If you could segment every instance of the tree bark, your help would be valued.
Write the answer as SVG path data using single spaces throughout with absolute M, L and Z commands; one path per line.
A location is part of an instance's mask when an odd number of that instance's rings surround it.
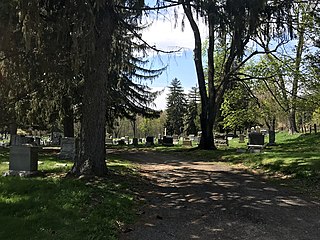
M 63 117 L 63 123 L 64 133 L 64 137 L 74 137 L 74 114 L 72 106 L 71 98 L 67 96 L 64 96 L 62 99 Z
M 208 81 L 209 83 L 208 87 L 209 87 L 208 91 L 210 95 L 208 96 L 207 92 L 204 72 L 202 62 L 202 46 L 200 34 L 199 29 L 194 19 L 190 4 L 190 1 L 186 1 L 183 5 L 184 11 L 188 19 L 194 34 L 195 43 L 194 54 L 194 59 L 199 87 L 199 91 L 201 100 L 201 106 L 200 123 L 202 132 L 200 142 L 198 147 L 201 149 L 216 149 L 214 144 L 213 129 L 214 122 L 215 120 L 214 105 L 215 98 L 213 93 L 212 95 L 213 85 L 213 55 L 213 30 L 209 28 L 209 45 L 208 54 L 212 57 L 211 62 L 207 62 L 209 67 L 208 72 L 210 76 Z
M 85 77 L 83 99 L 80 140 L 79 148 L 75 163 L 70 173 L 76 175 L 89 175 L 102 176 L 107 173 L 105 147 L 106 104 L 106 88 L 108 79 L 108 71 L 111 43 L 112 45 L 112 37 L 115 27 L 115 17 L 113 13 L 112 7 L 106 5 L 105 9 L 97 13 L 95 31 L 95 50 L 91 57 L 87 73 Z

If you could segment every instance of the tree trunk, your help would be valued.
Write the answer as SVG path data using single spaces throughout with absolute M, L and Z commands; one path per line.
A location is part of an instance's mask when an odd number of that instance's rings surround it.
M 213 130 L 214 120 L 215 122 L 213 110 L 214 102 L 214 95 L 207 96 L 206 84 L 202 62 L 202 46 L 200 34 L 199 29 L 194 19 L 190 4 L 190 1 L 186 1 L 183 5 L 184 11 L 188 19 L 194 34 L 195 43 L 194 54 L 194 59 L 199 87 L 199 91 L 201 100 L 201 106 L 200 123 L 202 132 L 200 142 L 198 147 L 201 149 L 217 149 L 214 145 Z M 212 91 L 213 87 L 213 82 L 210 81 L 213 80 L 213 63 L 213 57 L 212 62 L 208 62 L 209 68 L 209 88 L 210 88 L 208 92 Z M 210 31 L 209 41 L 209 45 L 208 54 L 213 55 L 213 31 Z
M 66 96 L 65 95 L 62 99 L 63 117 L 63 123 L 64 133 L 64 137 L 74 137 L 74 114 L 72 106 L 71 98 Z
M 102 176 L 106 174 L 107 170 L 105 158 L 105 136 L 106 114 L 106 90 L 108 74 L 108 69 L 110 53 L 110 48 L 112 41 L 112 35 L 115 28 L 115 18 L 113 15 L 112 8 L 107 6 L 104 10 L 98 13 L 96 18 L 95 35 L 95 50 L 91 57 L 87 74 L 85 77 L 82 112 L 81 123 L 81 128 L 79 150 L 73 167 L 70 173 L 76 175 L 91 175 Z
M 17 127 L 18 127 L 16 122 L 12 122 L 12 124 L 11 122 L 9 126 L 10 138 L 10 146 L 12 142 L 12 137 L 13 135 L 17 135 Z
M 296 121 L 296 111 L 294 109 L 291 109 L 290 113 L 289 111 L 289 118 L 288 116 L 289 122 L 289 133 L 292 134 L 297 133 L 298 131 Z

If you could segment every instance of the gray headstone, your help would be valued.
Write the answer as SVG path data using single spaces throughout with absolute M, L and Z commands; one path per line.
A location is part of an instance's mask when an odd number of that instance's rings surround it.
M 59 156 L 59 158 L 64 159 L 69 159 L 74 160 L 76 155 L 76 139 L 74 138 L 68 137 L 64 137 L 66 138 L 61 138 L 61 150 Z
M 249 145 L 264 145 L 264 135 L 261 133 L 256 132 L 252 132 L 248 135 L 249 137 Z
M 28 171 L 32 172 L 38 170 L 38 147 L 34 147 L 29 145 L 23 145 L 19 146 L 11 146 L 10 149 L 10 157 L 9 170 L 12 171 Z
M 245 138 L 244 134 L 240 134 L 239 137 L 239 143 L 244 143 L 245 142 Z

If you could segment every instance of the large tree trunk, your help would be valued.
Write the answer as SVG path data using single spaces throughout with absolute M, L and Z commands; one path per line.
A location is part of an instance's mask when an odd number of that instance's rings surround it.
M 64 96 L 62 99 L 63 117 L 63 123 L 64 133 L 64 137 L 74 137 L 74 113 L 73 111 L 71 98 L 67 96 Z
M 112 43 L 112 36 L 115 26 L 115 17 L 113 16 L 111 8 L 106 7 L 106 9 L 97 14 L 96 21 L 95 51 L 92 55 L 92 58 L 89 60 L 91 64 L 85 77 L 82 112 L 79 151 L 71 173 L 75 175 L 89 175 L 102 176 L 106 174 L 107 170 L 106 164 L 105 143 L 106 108 L 106 91 L 111 43 Z
M 199 29 L 193 17 L 191 8 L 190 1 L 185 1 L 187 2 L 183 5 L 184 11 L 189 21 L 194 34 L 195 43 L 194 54 L 194 59 L 199 87 L 199 91 L 201 100 L 201 111 L 200 118 L 201 130 L 202 132 L 200 141 L 199 146 L 200 149 L 217 149 L 214 145 L 213 128 L 215 120 L 213 110 L 214 112 L 214 103 L 215 99 L 214 94 L 210 93 L 213 89 L 213 67 L 213 57 L 208 65 L 210 66 L 209 71 L 209 87 L 208 91 L 210 95 L 208 97 L 207 91 L 204 73 L 202 62 L 202 46 L 200 34 Z M 208 50 L 208 54 L 213 56 L 213 31 L 210 31 L 210 46 Z

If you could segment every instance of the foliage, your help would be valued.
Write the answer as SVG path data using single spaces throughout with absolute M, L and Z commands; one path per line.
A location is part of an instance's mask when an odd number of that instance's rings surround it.
M 167 96 L 167 104 L 166 108 L 167 116 L 165 127 L 167 128 L 167 133 L 170 135 L 176 134 L 179 135 L 183 132 L 183 121 L 186 110 L 186 100 L 183 88 L 180 81 L 176 78 L 174 79 L 173 79 L 170 86 L 169 87 L 169 92 Z
M 199 89 L 196 87 L 192 87 L 187 96 L 186 112 L 185 119 L 185 131 L 186 135 L 195 134 L 200 130 L 199 113 L 199 100 L 200 102 Z
M 240 85 L 236 85 L 226 93 L 224 97 L 224 101 L 221 108 L 222 110 L 222 115 L 223 119 L 222 122 L 224 128 L 233 129 L 242 129 L 249 128 L 252 126 L 258 125 L 258 120 L 260 113 L 256 101 L 252 97 L 248 91 Z

